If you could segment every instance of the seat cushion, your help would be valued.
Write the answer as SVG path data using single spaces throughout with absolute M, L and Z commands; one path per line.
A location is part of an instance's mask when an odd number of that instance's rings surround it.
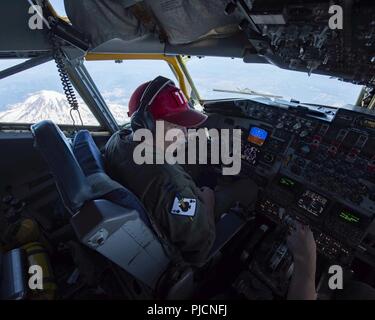
M 93 174 L 105 172 L 104 166 L 104 162 L 102 156 L 91 135 L 87 130 L 82 130 L 77 133 L 74 139 L 73 144 L 73 151 L 86 177 L 87 177 Z

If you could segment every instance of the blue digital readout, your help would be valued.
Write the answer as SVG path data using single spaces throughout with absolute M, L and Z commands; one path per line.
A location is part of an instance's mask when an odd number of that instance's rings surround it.
M 260 128 L 256 127 L 252 127 L 249 134 L 248 141 L 259 146 L 262 146 L 267 138 L 268 136 L 268 132 Z

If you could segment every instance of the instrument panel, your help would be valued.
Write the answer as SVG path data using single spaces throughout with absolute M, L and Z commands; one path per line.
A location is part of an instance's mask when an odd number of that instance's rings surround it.
M 313 229 L 319 251 L 328 258 L 343 263 L 350 263 L 354 252 L 360 244 L 375 216 L 375 115 L 357 110 L 337 109 L 326 107 L 301 105 L 296 103 L 280 102 L 261 99 L 210 102 L 205 105 L 205 111 L 209 113 L 222 114 L 223 127 L 231 123 L 233 128 L 240 128 L 242 132 L 242 175 L 261 178 L 263 190 L 258 210 L 278 223 L 283 223 L 291 219 L 301 220 L 308 223 Z M 230 115 L 229 109 L 234 111 L 232 121 L 226 121 Z

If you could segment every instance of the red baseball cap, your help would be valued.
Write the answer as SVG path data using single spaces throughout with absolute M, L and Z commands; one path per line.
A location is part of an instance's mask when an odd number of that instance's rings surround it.
M 196 127 L 205 122 L 207 118 L 207 116 L 200 112 L 195 110 L 190 107 L 186 98 L 182 91 L 174 85 L 168 85 L 160 91 L 150 106 L 149 110 L 155 120 L 163 120 L 185 127 L 191 128 Z M 131 117 L 136 110 L 138 109 L 141 97 L 146 89 L 150 82 L 147 82 L 138 87 L 133 94 L 129 102 L 129 110 L 128 115 Z

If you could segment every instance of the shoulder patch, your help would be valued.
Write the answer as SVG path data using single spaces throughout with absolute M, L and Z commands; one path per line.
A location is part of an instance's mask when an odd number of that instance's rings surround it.
M 171 214 L 184 216 L 193 217 L 195 216 L 196 208 L 196 204 L 197 200 L 195 199 L 188 198 L 184 198 L 176 196 L 174 200 L 171 212 Z

